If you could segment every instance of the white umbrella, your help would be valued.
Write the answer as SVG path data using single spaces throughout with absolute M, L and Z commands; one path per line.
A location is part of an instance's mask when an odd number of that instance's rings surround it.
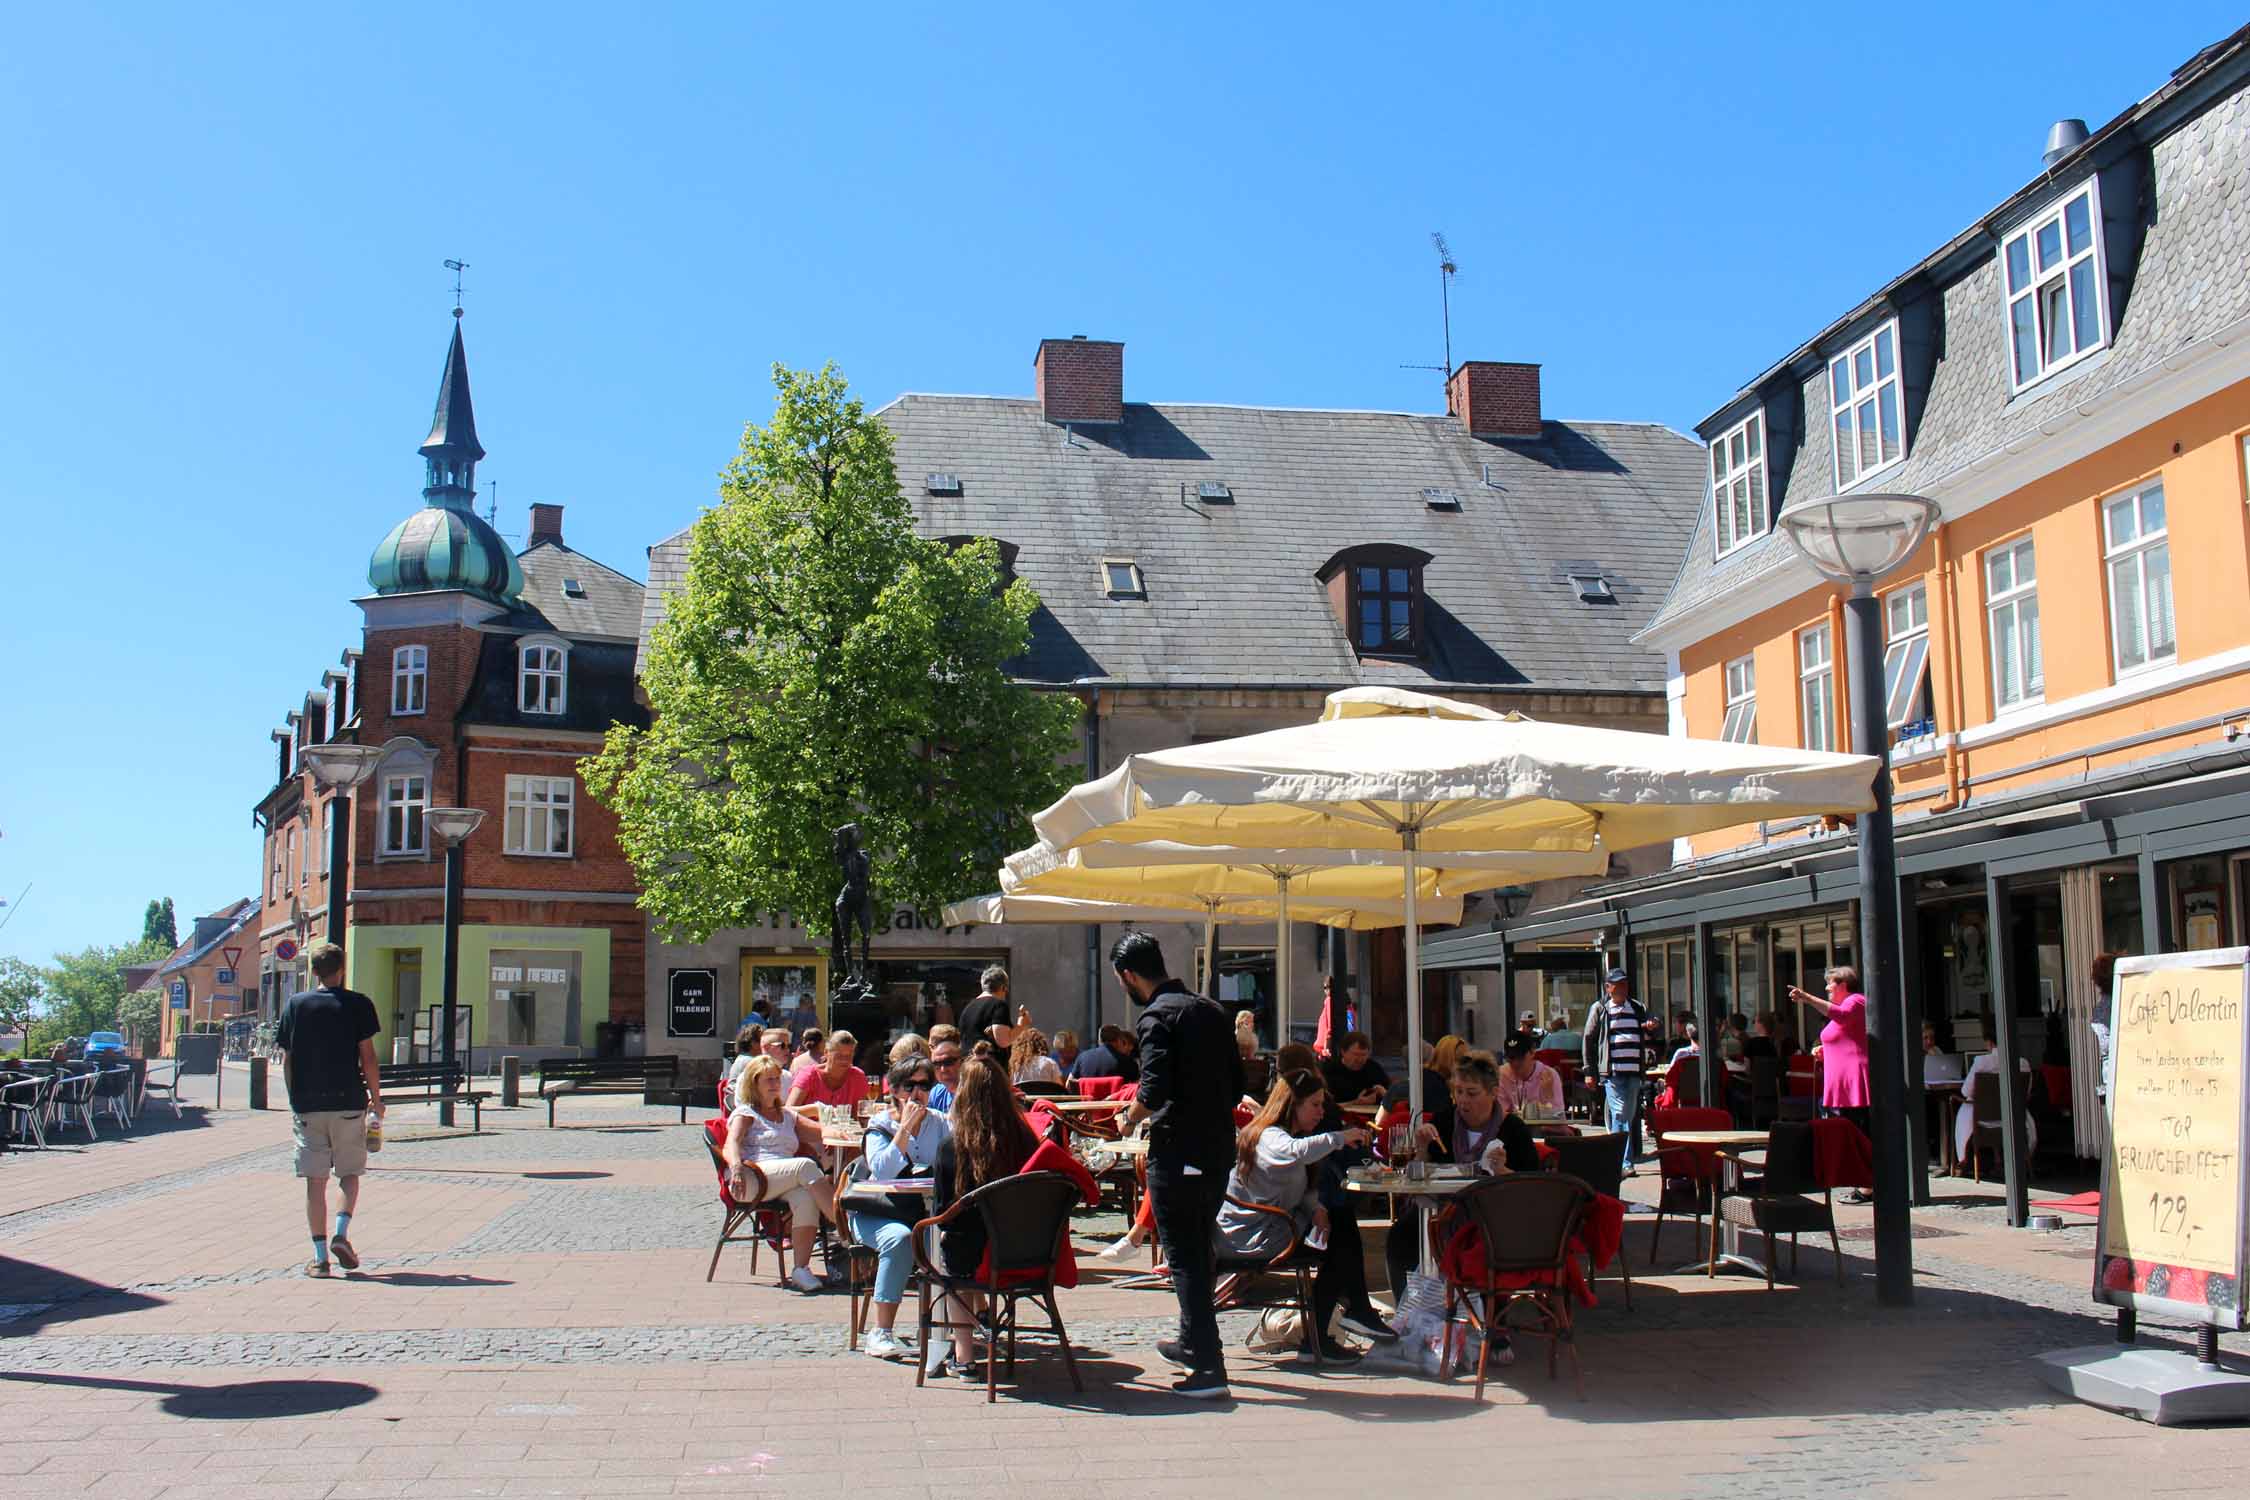
M 1864 811 L 1871 806 L 1876 759 L 1447 712 L 1438 698 L 1405 709 L 1370 703 L 1367 690 L 1353 690 L 1318 723 L 1132 756 L 1105 777 L 1078 786 L 1032 820 L 1043 841 L 1065 851 L 1097 842 L 1193 844 L 1269 849 L 1393 849 L 1402 855 L 1410 1093 L 1420 1114 L 1419 864 L 1446 865 L 1453 855 L 1626 848 L 1761 819 Z

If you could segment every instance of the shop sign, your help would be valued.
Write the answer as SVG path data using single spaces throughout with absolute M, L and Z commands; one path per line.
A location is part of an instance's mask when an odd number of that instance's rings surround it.
M 668 1036 L 675 1038 L 714 1037 L 717 1031 L 716 1010 L 716 974 L 713 969 L 672 969 L 669 979 Z

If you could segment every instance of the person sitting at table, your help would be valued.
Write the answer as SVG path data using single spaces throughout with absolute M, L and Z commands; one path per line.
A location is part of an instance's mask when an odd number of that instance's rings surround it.
M 728 1064 L 724 1074 L 721 1095 L 724 1111 L 731 1116 L 735 1106 L 735 1099 L 740 1077 L 751 1059 L 759 1055 L 764 1027 L 762 1022 L 747 1022 L 739 1029 L 735 1042 L 735 1054 Z
M 908 1032 L 897 1037 L 892 1042 L 887 1055 L 887 1064 L 893 1068 L 910 1058 L 928 1059 L 932 1048 L 928 1040 L 919 1034 Z
M 1584 1047 L 1583 1032 L 1571 1026 L 1567 1012 L 1557 1011 L 1550 1019 L 1550 1025 L 1540 1041 L 1540 1050 L 1558 1050 L 1575 1057 L 1583 1053 Z
M 1074 1032 L 1068 1029 L 1060 1029 L 1051 1037 L 1051 1054 L 1066 1080 L 1070 1079 L 1075 1062 L 1082 1049 Z
M 955 1092 L 959 1085 L 964 1055 L 962 1042 L 958 1033 L 942 1038 L 935 1036 L 933 1030 L 931 1065 L 936 1082 L 930 1101 L 932 1108 L 943 1114 L 950 1114 Z
M 1308 1251 L 1320 1240 L 1313 1292 L 1313 1330 L 1320 1359 L 1331 1362 L 1357 1362 L 1359 1353 L 1330 1335 L 1329 1322 L 1339 1307 L 1345 1309 L 1347 1325 L 1374 1337 L 1394 1336 L 1368 1302 L 1363 1252 L 1356 1233 L 1347 1240 L 1320 1199 L 1318 1164 L 1340 1149 L 1366 1145 L 1372 1136 L 1364 1127 L 1323 1128 L 1329 1099 L 1318 1073 L 1301 1069 L 1282 1074 L 1258 1112 L 1238 1133 L 1237 1160 L 1226 1187 L 1230 1198 L 1287 1210 Z M 1221 1208 L 1217 1233 L 1225 1252 L 1247 1258 L 1276 1255 L 1289 1241 L 1289 1228 L 1273 1216 L 1229 1202 Z
M 1352 1030 L 1344 1033 L 1338 1041 L 1335 1054 L 1321 1064 L 1321 1070 L 1326 1088 L 1337 1103 L 1381 1103 L 1389 1087 L 1389 1076 L 1373 1057 L 1371 1040 L 1363 1031 Z
M 1135 1054 L 1137 1040 L 1131 1031 L 1113 1024 L 1105 1024 L 1099 1029 L 1097 1045 L 1084 1049 L 1070 1068 L 1068 1076 L 1073 1079 L 1115 1077 L 1129 1083 L 1138 1082 L 1139 1066 Z
M 739 1082 L 737 1108 L 730 1114 L 722 1154 L 727 1171 L 727 1191 L 741 1205 L 754 1201 L 756 1185 L 745 1164 L 755 1162 L 767 1180 L 763 1202 L 781 1201 L 789 1208 L 794 1267 L 789 1284 L 802 1292 L 817 1292 L 824 1284 L 808 1265 L 821 1220 L 835 1223 L 834 1190 L 817 1159 L 822 1147 L 819 1124 L 784 1108 L 781 1096 L 782 1074 L 778 1064 L 761 1054 L 745 1068 Z
M 785 1027 L 768 1025 L 760 1035 L 756 1049 L 762 1054 L 771 1058 L 781 1067 L 785 1079 L 790 1072 L 792 1056 L 791 1035 Z
M 793 1089 L 799 1076 L 823 1064 L 827 1037 L 819 1027 L 807 1027 L 802 1031 L 798 1049 L 790 1062 L 788 1083 Z
M 1050 1054 L 1050 1047 L 1047 1036 L 1027 1024 L 1017 1026 L 1008 1061 L 1012 1083 L 1019 1085 L 1030 1083 L 1061 1086 L 1063 1082 L 1062 1070 Z
M 949 1118 L 930 1107 L 929 1096 L 934 1084 L 934 1071 L 926 1057 L 911 1055 L 893 1066 L 886 1079 L 889 1105 L 869 1122 L 862 1161 L 853 1168 L 854 1178 L 890 1183 L 930 1175 L 951 1132 Z M 926 1215 L 926 1194 L 865 1195 L 855 1198 L 846 1193 L 853 1238 L 876 1251 L 877 1261 L 872 1298 L 875 1325 L 862 1336 L 862 1353 L 890 1360 L 912 1353 L 911 1346 L 896 1336 L 896 1320 L 913 1267 L 911 1226 Z
M 1731 1012 L 1723 1018 L 1719 1047 L 1719 1054 L 1723 1064 L 1732 1070 L 1745 1060 L 1749 1025 L 1746 1015 Z
M 1430 1047 L 1422 1064 L 1424 1108 L 1429 1110 L 1446 1097 L 1454 1065 L 1459 1055 L 1467 1049 L 1467 1043 L 1458 1035 L 1446 1034 Z M 1410 1098 L 1407 1081 L 1403 1079 L 1391 1084 L 1386 1094 L 1386 1104 L 1397 1104 Z
M 1966 1070 L 1961 1083 L 1959 1100 L 1955 1110 L 1953 1128 L 1957 1162 L 1968 1164 L 1975 1120 L 1974 1100 L 1977 1078 L 1982 1074 L 2000 1078 L 2000 1058 L 1995 1046 L 1976 1054 Z M 2037 1120 L 2026 1106 L 2022 1113 L 2026 1160 L 2037 1154 Z M 2023 1081 L 2019 1086 L 2019 1099 L 2028 1100 L 2032 1062 L 2027 1058 L 2018 1058 L 2018 1069 Z
M 934 1171 L 933 1214 L 942 1214 L 955 1200 L 981 1186 L 1016 1174 L 1039 1146 L 1039 1140 L 1023 1113 L 1001 1056 L 988 1044 L 981 1044 L 962 1066 L 962 1082 L 953 1103 L 950 1137 L 938 1149 Z M 965 1212 L 938 1231 L 936 1262 L 949 1276 L 974 1277 L 988 1245 L 982 1218 Z M 964 1378 L 983 1378 L 973 1360 L 968 1300 L 949 1296 L 942 1301 L 946 1320 L 963 1325 L 952 1330 L 950 1372 Z M 925 1367 L 931 1374 L 948 1374 L 944 1342 L 933 1335 L 925 1355 Z
M 1560 1119 L 1564 1110 L 1564 1097 L 1561 1076 L 1556 1070 L 1538 1060 L 1531 1040 L 1520 1034 L 1508 1038 L 1504 1046 L 1504 1060 L 1494 1087 L 1501 1109 L 1509 1114 L 1521 1114 L 1526 1104 L 1539 1107 L 1547 1118 Z
M 857 1041 L 849 1031 L 837 1030 L 828 1037 L 821 1063 L 815 1068 L 797 1073 L 787 1101 L 792 1109 L 808 1110 L 820 1105 L 855 1106 L 869 1095 L 869 1084 L 864 1071 L 852 1065 Z
M 1754 1019 L 1743 1038 L 1743 1058 L 1747 1060 L 1762 1057 L 1779 1060 L 1781 1054 L 1775 1040 L 1776 1018 L 1772 1012 L 1764 1012 Z
M 1693 1021 L 1682 1022 L 1682 1027 L 1666 1068 L 1686 1057 L 1701 1057 L 1699 1029 Z

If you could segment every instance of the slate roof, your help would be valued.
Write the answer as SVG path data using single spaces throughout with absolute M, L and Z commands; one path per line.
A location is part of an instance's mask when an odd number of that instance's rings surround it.
M 525 580 L 518 601 L 521 610 L 536 614 L 544 624 L 525 623 L 524 629 L 550 628 L 563 635 L 633 641 L 639 634 L 644 604 L 644 586 L 638 581 L 566 546 L 563 542 L 543 539 L 516 555 Z M 583 598 L 570 597 L 564 590 L 565 579 L 576 579 L 586 592 Z
M 191 967 L 228 939 L 236 935 L 259 914 L 261 907 L 256 898 L 243 898 L 209 915 L 219 923 L 205 941 L 198 944 L 191 933 L 189 939 L 181 943 L 156 971 L 157 978 Z
M 1655 424 L 1547 421 L 1539 440 L 1477 440 L 1450 416 L 1128 402 L 1116 428 L 1063 430 L 1030 399 L 908 394 L 877 413 L 895 436 L 898 475 L 924 535 L 986 535 L 1017 547 L 1014 567 L 1044 601 L 1019 676 L 1032 682 L 1326 687 L 1364 683 L 1564 691 L 1661 691 L 1663 657 L 1630 644 L 1669 584 L 1703 487 L 1701 447 Z M 1426 649 L 1416 661 L 1356 658 L 1315 573 L 1343 548 L 1387 542 L 1425 550 Z M 685 531 L 651 549 L 642 651 L 686 569 Z M 1146 598 L 1107 597 L 1102 559 L 1131 559 L 1142 568 Z M 1615 604 L 1581 603 L 1570 573 L 1598 572 L 1611 583 Z M 928 473 L 958 475 L 960 495 L 926 494 Z M 1459 496 L 1458 511 L 1432 510 L 1421 493 L 1434 486 Z M 1199 502 L 1198 484 L 1226 483 L 1232 504 Z
M 2198 53 L 2156 92 L 2096 131 L 2083 146 L 1915 268 L 1740 392 L 1698 427 L 1706 440 L 1734 426 L 1758 396 L 1772 418 L 1799 421 L 1802 440 L 1791 463 L 1770 475 L 1771 507 L 1835 493 L 1826 361 L 1897 309 L 1910 344 L 1909 317 L 1926 316 L 1935 343 L 1918 402 L 1908 389 L 1906 459 L 1867 482 L 1871 490 L 1921 492 L 1969 462 L 2028 436 L 2067 410 L 2152 369 L 2178 350 L 2250 312 L 2250 32 L 2250 26 Z M 2108 349 L 2011 398 L 2005 306 L 1999 279 L 1998 242 L 2099 172 L 2106 235 L 2140 233 Z M 1707 473 L 1692 538 L 1667 599 L 1650 627 L 1659 629 L 1793 561 L 1792 545 L 1776 530 L 1717 560 Z

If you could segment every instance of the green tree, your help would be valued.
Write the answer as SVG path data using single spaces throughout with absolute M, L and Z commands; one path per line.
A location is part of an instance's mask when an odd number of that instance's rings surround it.
M 146 962 L 171 951 L 146 942 L 127 945 L 91 945 L 76 952 L 56 955 L 54 963 L 37 971 L 42 985 L 30 1038 L 31 1050 L 40 1051 L 62 1039 L 116 1026 L 125 989 L 120 970 L 127 965 Z
M 150 900 L 144 917 L 143 944 L 161 943 L 167 953 L 178 946 L 176 920 L 171 897 Z
M 118 1028 L 143 1047 L 145 1055 L 153 1056 L 162 1034 L 162 1015 L 166 996 L 161 989 L 145 989 L 124 994 L 118 1005 Z
M 1005 669 L 1026 648 L 1037 597 L 1024 582 L 1005 582 L 991 541 L 953 548 L 918 537 L 896 477 L 891 439 L 832 368 L 806 373 L 775 366 L 776 410 L 769 426 L 750 425 L 719 494 L 691 532 L 687 576 L 651 640 L 644 681 L 655 719 L 650 729 L 613 726 L 603 752 L 581 770 L 593 795 L 619 815 L 621 841 L 643 884 L 642 904 L 665 930 L 692 939 L 781 910 L 825 933 L 838 881 L 831 833 L 846 822 L 859 823 L 879 910 L 903 904 L 922 912 L 991 886 L 1000 856 L 1029 840 L 1028 815 L 1068 788 L 1077 700 L 1024 688 Z
M 0 957 L 0 1032 L 26 1032 L 30 1025 L 35 1005 L 44 992 L 44 977 L 37 967 L 17 957 Z

